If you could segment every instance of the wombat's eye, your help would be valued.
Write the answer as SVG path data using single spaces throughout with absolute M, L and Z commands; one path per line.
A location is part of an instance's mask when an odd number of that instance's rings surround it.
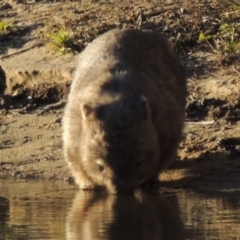
M 97 163 L 99 170 L 99 171 L 103 172 L 104 170 L 104 165 L 100 162 L 102 161 L 98 161 L 95 163 Z
M 93 135 L 96 139 L 98 136 L 98 132 L 97 131 L 93 131 Z

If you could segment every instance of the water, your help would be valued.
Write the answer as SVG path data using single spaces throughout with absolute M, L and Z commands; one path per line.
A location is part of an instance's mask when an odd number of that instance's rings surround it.
M 92 240 L 166 240 L 172 239 L 176 240 L 187 239 L 228 239 L 240 240 L 240 193 L 199 193 L 188 190 L 161 189 L 157 192 L 140 193 L 136 193 L 135 196 L 123 195 L 118 197 L 101 192 L 89 192 L 77 191 L 76 187 L 63 182 L 43 182 L 4 180 L 0 179 L 0 239 L 9 240 L 45 239 Z

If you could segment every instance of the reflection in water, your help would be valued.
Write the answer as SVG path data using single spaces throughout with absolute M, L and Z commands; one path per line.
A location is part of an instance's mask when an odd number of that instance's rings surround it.
M 67 210 L 71 204 L 71 198 L 74 196 L 75 190 L 67 184 L 61 183 L 62 182 L 57 183 L 46 181 L 31 181 L 17 180 L 19 181 L 0 179 L 0 205 L 0 240 L 27 240 L 38 239 L 44 240 L 49 239 L 54 240 L 65 239 L 65 222 Z
M 181 213 L 185 228 L 189 232 L 188 235 L 189 239 L 213 239 L 217 240 L 228 239 L 226 240 L 235 239 L 240 239 L 240 192 L 230 192 L 210 193 L 198 194 L 193 192 L 187 191 L 181 191 L 177 194 L 180 205 Z
M 81 191 L 77 193 L 77 188 L 63 182 L 12 180 L 0 179 L 0 240 L 30 240 L 34 239 L 41 240 L 67 240 L 91 240 L 91 239 L 98 240 L 142 240 L 181 239 L 182 235 L 182 220 L 185 238 L 190 240 L 201 239 L 213 239 L 218 240 L 227 239 L 240 239 L 240 191 L 222 193 L 199 193 L 188 190 L 183 190 L 179 189 L 175 191 L 166 188 L 158 193 L 137 194 L 136 197 L 124 195 L 120 196 L 106 195 L 100 192 L 94 193 Z M 73 203 L 73 197 L 76 196 Z
M 0 197 L 0 220 L 1 218 L 0 225 L 0 232 L 2 236 L 0 236 L 0 239 L 7 239 L 7 235 L 9 230 L 7 225 L 9 209 L 10 209 L 9 202 L 9 200 L 2 197 Z
M 98 239 L 109 240 L 154 240 L 183 239 L 183 227 L 181 222 L 177 199 L 175 195 L 170 195 L 163 198 L 158 195 L 146 194 L 139 193 L 137 197 L 126 195 L 115 196 L 111 195 L 104 195 L 100 193 L 95 193 L 79 191 L 68 214 L 66 225 L 66 232 L 67 240 L 87 239 L 88 240 Z

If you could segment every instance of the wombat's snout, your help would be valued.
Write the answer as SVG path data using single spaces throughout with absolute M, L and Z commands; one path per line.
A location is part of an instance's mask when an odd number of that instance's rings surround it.
M 117 194 L 126 194 L 133 193 L 134 191 L 137 187 L 137 181 L 132 181 L 134 180 L 129 181 L 119 180 L 120 181 L 115 181 L 114 186 L 114 193 Z
M 139 180 L 138 177 L 134 178 L 134 173 L 132 173 L 132 174 L 128 172 L 128 169 L 120 169 L 123 171 L 116 170 L 115 168 L 115 171 L 102 160 L 96 160 L 95 163 L 98 169 L 98 173 L 101 175 L 103 182 L 104 182 L 108 192 L 115 194 L 124 193 L 133 193 L 133 191 L 137 188 L 139 184 Z M 140 166 L 136 166 L 137 169 Z

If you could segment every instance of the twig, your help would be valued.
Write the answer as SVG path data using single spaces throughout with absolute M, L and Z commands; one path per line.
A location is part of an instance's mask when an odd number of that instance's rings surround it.
M 31 49 L 37 47 L 42 46 L 45 44 L 43 43 L 38 43 L 28 48 L 20 50 L 20 51 L 7 55 L 4 56 L 0 58 L 1 59 L 9 58 L 9 57 L 22 53 L 27 51 Z
M 198 26 L 199 25 L 195 25 L 199 31 L 204 37 L 204 39 L 207 43 L 214 53 L 218 53 L 217 52 L 212 45 L 207 39 Z
M 190 122 L 186 121 L 187 124 L 191 124 L 202 125 L 206 125 L 215 123 L 215 122 L 213 119 L 212 121 L 208 121 L 196 122 Z
M 168 8 L 161 10 L 160 10 L 146 14 L 144 15 L 146 16 L 152 18 L 150 17 L 155 17 L 160 15 L 166 12 L 171 11 L 175 11 L 179 10 L 179 8 L 173 7 L 169 8 Z
M 240 10 L 235 10 L 237 11 L 226 12 L 222 14 L 224 15 L 228 15 L 233 14 L 239 12 L 240 12 Z

